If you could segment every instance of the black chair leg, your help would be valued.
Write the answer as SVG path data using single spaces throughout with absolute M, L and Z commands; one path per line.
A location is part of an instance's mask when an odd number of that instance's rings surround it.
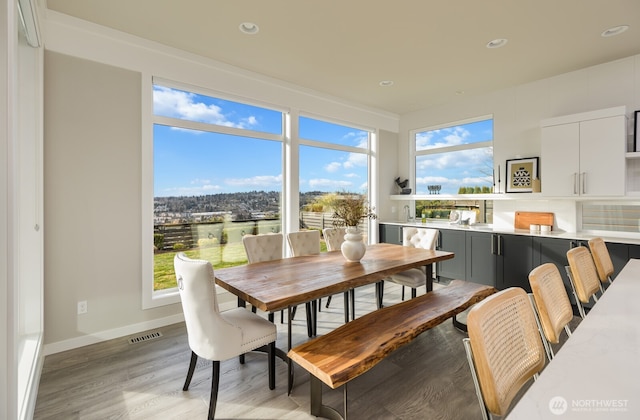
M 241 364 L 245 364 L 245 354 L 241 354 L 240 356 L 239 354 L 239 363 Z
M 317 336 L 317 321 L 319 309 L 317 308 L 321 305 L 319 300 L 315 300 L 311 302 L 312 314 L 312 319 L 311 317 L 312 325 L 312 332 L 313 336 Z
M 402 288 L 401 300 L 404 301 L 405 295 L 405 288 L 403 285 Z
M 384 285 L 384 281 L 379 281 L 381 282 L 376 283 L 375 288 L 376 286 L 376 294 L 377 308 L 380 309 L 383 307 L 383 301 Z
M 350 297 L 350 303 L 349 307 L 351 311 L 351 319 L 354 320 L 355 320 L 355 289 L 350 289 L 348 293 L 349 293 Z
M 276 350 L 275 345 L 275 341 L 268 344 L 267 348 L 268 358 L 268 363 L 269 385 L 269 389 L 271 390 L 275 389 L 275 356 Z
M 348 323 L 349 321 L 349 301 L 348 292 L 344 292 L 344 309 L 345 323 Z
M 327 299 L 327 301 L 325 307 L 328 308 L 329 308 L 329 306 L 331 302 L 332 296 L 328 296 Z
M 183 387 L 183 391 L 187 391 L 189 387 L 195 368 L 198 356 L 192 350 L 190 364 L 188 370 L 187 376 Z
M 213 361 L 213 370 L 211 390 L 210 402 L 208 418 L 209 420 L 213 420 L 216 408 L 219 383 L 220 371 L 220 361 Z
M 309 302 L 305 303 L 305 304 L 307 323 L 308 337 L 313 337 L 313 324 L 312 311 L 311 304 L 312 303 Z
M 411 295 L 412 299 L 416 297 L 417 295 L 417 290 L 416 288 L 412 288 L 411 291 Z

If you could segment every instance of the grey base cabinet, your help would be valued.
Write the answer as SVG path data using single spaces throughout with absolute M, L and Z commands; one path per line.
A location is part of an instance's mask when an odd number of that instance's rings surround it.
M 496 287 L 496 260 L 492 243 L 494 238 L 494 234 L 482 232 L 476 232 L 468 231 L 466 234 L 466 280 L 477 283 Z
M 529 292 L 530 288 L 528 280 L 528 274 L 533 268 L 533 260 L 532 237 L 524 235 L 510 235 L 480 232 L 466 232 L 466 258 L 467 280 L 478 283 L 493 286 L 500 290 L 510 287 L 521 287 Z
M 524 289 L 528 292 L 531 292 L 528 277 L 530 271 L 534 268 L 533 261 L 533 238 L 529 236 L 519 235 L 510 235 L 496 234 L 499 247 L 497 251 L 497 288 L 501 290 L 510 287 L 520 287 Z
M 572 305 L 575 305 L 575 300 L 573 296 L 571 286 L 565 268 L 568 264 L 566 254 L 568 251 L 576 245 L 575 241 L 565 239 L 535 237 L 533 240 L 533 261 L 535 267 L 547 263 L 552 263 L 556 265 L 563 279 L 564 284 L 571 301 Z
M 437 249 L 454 253 L 454 258 L 437 263 L 436 268 L 437 278 L 458 279 L 466 280 L 466 263 L 465 259 L 466 247 L 466 231 L 439 229 L 439 235 Z
M 572 304 L 576 304 L 565 268 L 568 264 L 566 254 L 571 248 L 578 246 L 588 247 L 588 241 L 524 235 L 504 234 L 469 230 L 447 229 L 439 229 L 438 249 L 455 253 L 454 259 L 441 262 L 436 265 L 436 278 L 461 279 L 495 287 L 500 290 L 510 287 L 520 287 L 531 292 L 528 276 L 533 268 L 548 262 L 556 265 L 561 275 Z M 640 245 L 606 242 L 614 267 L 613 279 L 623 268 L 630 258 L 640 259 Z M 380 242 L 394 243 L 402 245 L 402 225 L 380 224 Z
M 389 243 L 401 245 L 403 244 L 402 235 L 402 226 L 398 225 L 390 224 L 379 224 L 379 243 Z

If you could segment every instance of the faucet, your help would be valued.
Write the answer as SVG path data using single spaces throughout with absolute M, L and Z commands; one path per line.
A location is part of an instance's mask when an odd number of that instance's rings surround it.
M 405 205 L 404 207 L 404 211 L 406 219 L 406 222 L 409 222 L 410 220 L 410 209 L 409 205 Z

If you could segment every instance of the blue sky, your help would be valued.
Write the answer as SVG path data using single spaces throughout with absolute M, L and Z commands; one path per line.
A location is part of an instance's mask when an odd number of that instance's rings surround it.
M 154 196 L 184 196 L 249 191 L 253 190 L 278 191 L 282 188 L 282 144 L 278 142 L 230 135 L 174 128 L 156 124 L 154 128 Z M 274 134 L 282 134 L 281 116 L 279 112 L 167 88 L 156 86 L 154 90 L 154 111 L 156 115 Z M 317 190 L 329 192 L 341 191 L 366 192 L 367 178 L 366 155 L 307 146 L 302 146 L 300 152 L 300 190 L 304 192 Z M 300 123 L 300 137 L 342 145 L 366 148 L 367 135 L 365 131 L 302 117 Z
M 455 150 L 461 146 L 477 144 L 493 140 L 493 121 L 489 119 L 451 127 L 426 131 L 416 134 L 416 150 L 431 150 L 434 154 L 418 156 L 416 160 L 416 184 L 415 192 L 419 194 L 429 194 L 428 185 L 441 185 L 441 194 L 457 194 L 460 187 L 493 186 L 493 156 L 492 147 L 482 147 L 463 150 Z M 438 148 L 448 148 L 447 153 L 434 153 Z
M 282 146 L 280 142 L 223 134 L 175 128 L 156 124 L 154 128 L 154 196 L 184 196 L 251 191 L 279 191 L 282 187 Z M 281 112 L 159 86 L 154 86 L 154 111 L 156 115 L 277 135 L 282 133 Z M 415 193 L 428 194 L 427 185 L 442 185 L 442 193 L 456 194 L 460 186 L 491 186 L 493 165 L 491 148 L 480 148 L 418 157 L 416 161 L 416 181 L 410 180 L 409 185 Z M 300 191 L 318 191 L 328 192 L 345 191 L 367 193 L 367 160 L 365 154 L 302 145 L 300 149 Z M 423 150 L 444 147 L 451 147 L 493 140 L 492 119 L 448 128 L 426 131 L 416 135 L 416 149 Z M 368 132 L 310 118 L 300 117 L 300 138 L 366 149 Z

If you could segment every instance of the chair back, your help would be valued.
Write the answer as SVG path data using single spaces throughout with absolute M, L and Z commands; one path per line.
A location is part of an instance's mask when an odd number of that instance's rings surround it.
M 560 332 L 565 328 L 573 318 L 573 313 L 570 301 L 560 273 L 556 265 L 552 263 L 545 263 L 532 270 L 529 275 L 529 280 L 534 298 L 535 303 L 545 338 L 552 343 L 559 343 Z
M 594 261 L 588 249 L 583 246 L 570 249 L 567 253 L 567 259 L 569 264 L 573 282 L 575 287 L 575 291 L 579 300 L 584 303 L 588 303 L 591 297 L 595 295 L 600 289 L 600 282 Z
M 470 345 L 485 406 L 491 413 L 501 416 L 505 415 L 513 399 L 524 384 L 543 369 L 545 361 L 545 352 L 531 303 L 524 289 L 512 287 L 492 295 L 474 306 L 470 311 L 467 320 Z
M 224 320 L 219 312 L 214 274 L 212 265 L 209 261 L 189 259 L 184 253 L 177 253 L 174 258 L 174 267 L 183 310 L 190 349 L 199 356 L 209 360 L 223 360 L 236 356 L 242 342 L 242 331 Z
M 315 255 L 320 254 L 320 231 L 316 230 L 304 230 L 306 231 L 293 232 L 287 233 L 287 239 L 293 256 Z
M 341 250 L 341 246 L 344 241 L 344 237 L 346 233 L 346 228 L 341 227 L 339 228 L 327 228 L 323 229 L 323 234 L 327 248 L 327 251 L 334 251 Z
M 259 262 L 276 260 L 283 258 L 283 233 L 266 233 L 264 234 L 252 235 L 250 234 L 244 235 L 242 239 L 247 257 L 250 264 Z
M 591 252 L 600 281 L 603 283 L 609 282 L 614 272 L 614 267 L 604 240 L 599 237 L 597 238 L 593 238 L 588 241 L 589 248 Z
M 435 249 L 439 232 L 437 229 L 409 227 L 402 227 L 403 235 L 403 246 L 426 249 Z

